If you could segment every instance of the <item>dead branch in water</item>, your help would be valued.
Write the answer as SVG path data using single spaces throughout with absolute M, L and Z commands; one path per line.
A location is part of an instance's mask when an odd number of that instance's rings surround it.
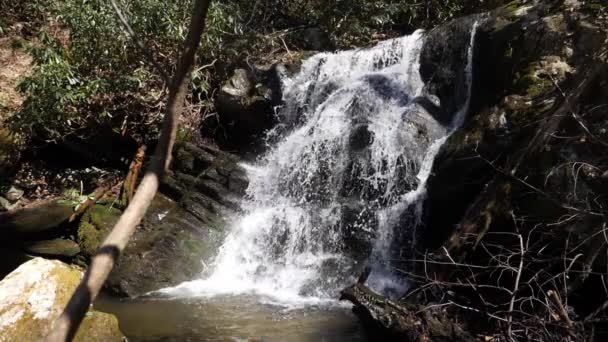
M 199 45 L 205 25 L 205 21 L 209 6 L 210 0 L 197 0 L 194 5 L 189 31 L 176 72 L 169 86 L 169 95 L 162 129 L 155 151 L 148 169 L 137 189 L 133 199 L 124 212 L 93 258 L 80 284 L 66 306 L 62 314 L 54 324 L 50 333 L 45 340 L 52 342 L 58 342 L 71 341 L 75 335 L 82 320 L 92 302 L 97 296 L 120 254 L 121 254 L 152 201 L 159 187 L 160 181 L 170 164 L 171 158 L 171 153 L 175 139 L 179 116 L 182 111 L 183 105 L 188 87 L 188 81 L 190 73 L 195 61 L 195 55 Z

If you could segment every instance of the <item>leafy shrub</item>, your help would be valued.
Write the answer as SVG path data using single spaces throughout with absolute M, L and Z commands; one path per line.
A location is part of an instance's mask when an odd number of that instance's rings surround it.
M 32 75 L 23 81 L 19 89 L 28 97 L 22 109 L 10 121 L 12 131 L 42 141 L 59 140 L 71 135 L 85 136 L 102 124 L 145 143 L 156 136 L 165 92 L 163 79 L 122 28 L 108 0 L 72 0 L 58 1 L 36 0 L 26 3 L 14 0 L 3 0 L 16 3 L 13 17 L 30 18 L 39 24 L 37 42 L 29 46 L 36 63 Z M 328 33 L 335 46 L 347 47 L 365 44 L 375 39 L 374 33 L 394 30 L 405 32 L 421 26 L 429 26 L 465 11 L 474 11 L 483 0 L 413 1 L 365 0 L 227 0 L 212 1 L 197 68 L 193 71 L 189 109 L 190 131 L 197 130 L 201 117 L 214 111 L 212 98 L 229 65 L 267 59 L 287 47 L 281 32 L 300 27 L 318 27 Z M 150 48 L 155 59 L 170 76 L 186 33 L 193 0 L 118 0 L 118 4 L 123 10 L 141 41 Z
M 13 131 L 45 141 L 62 139 L 71 134 L 84 135 L 99 125 L 106 125 L 131 135 L 143 142 L 156 136 L 156 128 L 161 115 L 164 83 L 158 72 L 148 63 L 132 40 L 123 31 L 109 2 L 100 0 L 68 0 L 60 2 L 50 2 L 44 7 L 45 25 L 40 29 L 38 43 L 29 47 L 36 63 L 32 75 L 21 83 L 20 89 L 27 97 L 22 110 L 11 121 Z M 154 58 L 164 67 L 167 74 L 171 74 L 180 47 L 184 39 L 191 9 L 192 0 L 175 0 L 169 1 L 144 0 L 140 1 L 125 1 L 121 4 L 140 40 L 146 43 L 154 53 Z M 203 50 L 207 60 L 221 56 L 221 37 L 231 23 L 221 3 L 215 2 L 210 11 L 210 26 L 203 42 Z M 209 93 L 210 76 L 198 69 L 193 80 L 193 89 L 198 92 Z

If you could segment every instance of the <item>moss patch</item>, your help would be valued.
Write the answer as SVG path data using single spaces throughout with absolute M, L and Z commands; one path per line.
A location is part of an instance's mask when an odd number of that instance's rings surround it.
M 502 7 L 506 12 L 509 18 L 512 19 L 516 19 L 523 16 L 528 12 L 526 11 L 532 7 L 533 6 L 526 5 L 526 2 L 520 0 L 516 0 L 507 4 L 503 7 Z
M 84 255 L 88 257 L 92 256 L 96 251 L 103 240 L 122 214 L 120 210 L 103 205 L 97 204 L 87 211 L 80 222 L 77 234 L 77 241 Z
M 552 89 L 554 85 L 550 79 L 543 77 L 539 77 L 537 74 L 538 65 L 536 63 L 531 66 L 525 70 L 523 76 L 519 77 L 515 85 L 515 89 L 517 89 L 518 93 L 525 96 L 532 98 L 536 97 Z
M 78 331 L 73 341 L 76 342 L 118 342 L 122 341 L 122 333 L 120 332 L 117 318 L 113 315 L 94 311 L 90 311 L 86 315 L 82 322 Z

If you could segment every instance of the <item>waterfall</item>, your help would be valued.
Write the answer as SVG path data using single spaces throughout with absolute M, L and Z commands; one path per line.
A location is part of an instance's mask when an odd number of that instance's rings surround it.
M 252 293 L 283 303 L 321 301 L 332 298 L 368 265 L 372 270 L 369 285 L 381 293 L 404 292 L 406 284 L 394 276 L 394 260 L 409 257 L 415 240 L 415 229 L 423 223 L 423 205 L 426 194 L 425 186 L 435 155 L 452 130 L 461 124 L 468 108 L 468 99 L 449 127 L 442 126 L 428 109 L 428 103 L 439 106 L 437 97 L 427 94 L 419 72 L 424 33 L 418 30 L 410 36 L 384 41 L 371 48 L 314 55 L 304 61 L 298 74 L 283 78 L 284 107 L 278 112 L 280 124 L 268 135 L 271 146 L 255 165 L 246 165 L 250 180 L 242 216 L 236 219 L 208 274 L 199 279 L 162 291 L 175 296 L 203 296 Z M 471 81 L 473 29 L 466 78 L 470 96 Z

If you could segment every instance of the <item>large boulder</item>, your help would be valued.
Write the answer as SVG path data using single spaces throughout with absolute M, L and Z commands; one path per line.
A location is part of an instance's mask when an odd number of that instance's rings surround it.
M 235 156 L 210 147 L 200 147 L 187 143 L 179 143 L 174 147 L 172 172 L 164 179 L 160 190 L 105 285 L 113 293 L 124 296 L 135 296 L 164 287 L 176 285 L 200 275 L 214 256 L 225 235 L 225 227 L 228 223 L 227 218 L 234 217 L 239 210 L 239 203 L 248 184 L 245 171 L 238 163 L 239 159 Z M 0 231 L 6 239 L 0 241 L 0 257 L 4 260 L 0 264 L 0 276 L 5 275 L 35 255 L 57 258 L 84 266 L 95 253 L 122 213 L 115 205 L 113 197 L 103 199 L 85 212 L 77 223 L 66 223 L 73 212 L 73 202 L 66 200 L 57 200 L 41 203 L 25 208 L 0 214 Z
M 186 210 L 177 203 L 163 195 L 159 194 L 155 198 L 147 213 L 115 267 L 105 285 L 107 290 L 116 295 L 133 297 L 165 287 L 172 286 L 193 279 L 203 271 L 205 264 L 210 262 L 210 258 L 214 256 L 224 236 L 222 227 L 218 227 L 207 224 Z
M 276 64 L 268 67 L 256 67 L 236 68 L 221 87 L 215 103 L 218 114 L 219 127 L 215 128 L 215 138 L 223 145 L 242 152 L 246 152 L 256 148 L 264 136 L 265 131 L 271 128 L 276 122 L 274 107 L 281 103 L 282 98 L 279 71 Z
M 0 341 L 42 341 L 49 332 L 52 324 L 59 316 L 79 283 L 82 276 L 82 272 L 58 261 L 53 261 L 40 258 L 36 258 L 22 265 L 0 282 Z M 122 341 L 122 335 L 119 329 L 117 319 L 112 315 L 94 311 L 89 311 L 85 317 L 73 341 L 97 341 L 101 342 Z

